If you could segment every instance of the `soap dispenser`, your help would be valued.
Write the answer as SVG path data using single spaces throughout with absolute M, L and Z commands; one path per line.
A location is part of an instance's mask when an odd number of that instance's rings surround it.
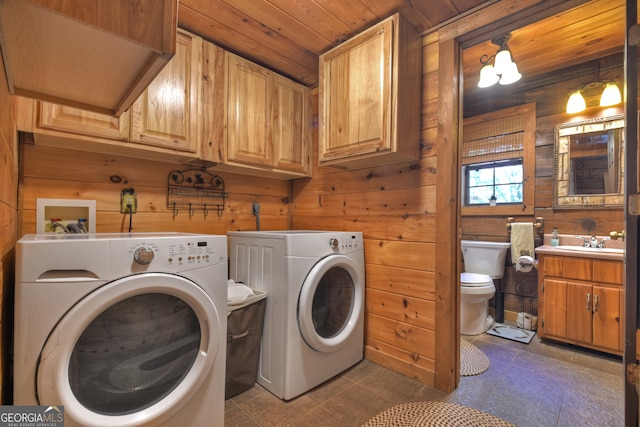
M 551 245 L 551 246 L 555 247 L 559 246 L 558 230 L 555 226 L 552 232 Z

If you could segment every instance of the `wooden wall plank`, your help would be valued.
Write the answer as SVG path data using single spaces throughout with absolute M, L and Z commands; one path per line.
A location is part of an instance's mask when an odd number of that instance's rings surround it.
M 367 337 L 371 339 L 379 341 L 407 351 L 412 353 L 419 354 L 430 359 L 435 359 L 435 332 L 427 329 L 391 319 L 371 313 L 365 313 L 366 323 Z
M 434 365 L 433 360 L 425 358 L 419 354 L 408 352 L 379 341 L 368 338 L 365 343 L 365 358 L 389 369 L 415 379 L 427 385 L 434 386 Z
M 424 242 L 389 241 L 379 240 L 371 240 L 365 238 L 365 251 L 367 264 L 372 264 L 399 267 L 401 268 L 425 271 L 435 271 L 435 256 L 436 252 L 434 243 Z
M 397 294 L 397 293 L 381 291 L 369 288 L 366 293 L 366 312 L 370 314 L 375 314 L 387 318 L 411 324 L 411 325 L 425 327 L 432 330 L 435 329 L 435 311 L 434 302 Z
M 333 229 L 346 230 L 356 229 L 366 234 L 368 238 L 386 240 L 411 241 L 435 241 L 435 230 L 436 218 L 435 214 L 426 215 L 422 214 L 407 214 L 403 213 L 394 215 L 377 215 L 347 216 L 343 215 L 333 216 L 294 216 L 291 223 L 293 229 L 320 229 L 329 230 Z
M 359 216 L 387 214 L 391 215 L 398 214 L 402 215 L 416 213 L 426 214 L 435 212 L 435 187 L 419 187 L 405 190 L 364 192 L 345 194 L 332 193 L 324 195 L 300 196 L 294 198 L 295 211 L 297 215 L 311 215 L 321 209 L 327 215 L 335 216 L 340 215 Z
M 220 217 L 212 209 L 205 218 L 203 210 L 198 210 L 190 217 L 187 209 L 181 208 L 174 218 L 173 210 L 167 207 L 167 177 L 172 170 L 185 170 L 186 166 L 161 162 L 143 161 L 96 153 L 86 153 L 54 148 L 22 144 L 24 166 L 21 170 L 22 186 L 20 235 L 36 232 L 36 198 L 44 198 L 96 200 L 97 232 L 115 232 L 128 231 L 129 215 L 120 213 L 120 192 L 126 188 L 135 188 L 138 198 L 138 212 L 133 215 L 132 231 L 172 231 L 223 234 L 230 230 L 255 230 L 257 225 L 252 209 L 252 203 L 257 202 L 261 204 L 260 227 L 264 230 L 288 229 L 290 225 L 289 216 L 289 184 L 285 181 L 273 179 L 263 179 L 233 174 L 219 174 L 225 180 L 225 189 L 229 194 Z M 122 183 L 115 183 L 110 180 L 114 175 L 123 179 Z
M 4 331 L 6 327 L 11 328 L 12 321 L 10 317 L 12 310 L 5 310 L 12 303 L 14 283 L 14 250 L 17 237 L 19 175 L 18 142 L 16 128 L 16 106 L 9 93 L 8 89 L 3 61 L 0 56 L 0 88 L 0 218 L 3 226 L 0 232 L 0 306 L 2 310 L 0 321 L 0 326 Z M 7 374 L 8 369 L 12 366 L 10 356 L 7 351 L 11 344 L 11 335 L 3 333 L 1 338 L 0 357 L 0 365 L 3 374 Z M 3 375 L 0 379 L 0 402 L 7 403 L 5 394 L 6 386 L 2 380 L 8 376 Z
M 366 264 L 366 278 L 367 289 L 374 289 L 394 293 L 398 295 L 418 298 L 430 301 L 435 301 L 436 297 L 435 292 L 435 273 L 430 271 L 408 270 L 397 267 L 393 267 L 370 264 Z
M 292 193 L 294 198 L 302 194 L 306 196 L 312 195 L 341 194 L 349 194 L 365 192 L 414 189 L 421 186 L 435 186 L 436 174 L 436 159 L 432 157 L 426 157 L 415 163 L 393 165 L 346 172 L 338 169 L 318 168 L 322 173 L 310 180 L 294 180 Z

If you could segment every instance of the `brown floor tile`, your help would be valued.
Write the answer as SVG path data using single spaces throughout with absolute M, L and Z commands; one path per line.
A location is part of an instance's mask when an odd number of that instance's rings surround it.
M 622 364 L 619 359 L 567 345 L 542 341 L 536 336 L 529 345 L 483 334 L 475 337 L 464 337 L 484 352 L 490 359 L 491 367 L 483 374 L 461 378 L 459 387 L 451 393 L 447 394 L 368 361 L 364 360 L 335 378 L 288 402 L 284 402 L 258 385 L 226 402 L 225 421 L 227 427 L 241 427 L 262 426 L 358 427 L 381 411 L 402 402 L 428 400 L 446 401 L 467 406 L 495 415 L 521 427 L 600 426 L 623 426 L 623 389 Z

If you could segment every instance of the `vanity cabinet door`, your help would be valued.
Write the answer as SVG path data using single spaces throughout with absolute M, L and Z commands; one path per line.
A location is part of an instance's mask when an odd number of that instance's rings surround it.
M 623 293 L 622 289 L 623 277 L 623 263 L 619 261 L 587 259 L 583 258 L 543 256 L 540 260 L 542 275 L 539 279 L 542 287 L 539 309 L 540 324 L 539 333 L 541 338 L 550 338 L 620 355 L 623 348 Z
M 541 330 L 540 332 L 543 337 L 548 336 L 561 337 L 565 337 L 567 333 L 567 283 L 564 281 L 544 279 L 544 297 L 543 301 L 544 305 L 544 310 L 542 314 Z
M 593 289 L 594 298 L 593 303 L 593 345 L 617 351 L 622 351 L 623 347 L 622 324 L 621 320 L 623 300 L 621 289 L 606 287 L 594 286 Z
M 590 344 L 592 341 L 592 314 L 594 299 L 593 290 L 593 286 L 586 284 L 567 282 L 567 332 L 566 337 L 573 341 Z

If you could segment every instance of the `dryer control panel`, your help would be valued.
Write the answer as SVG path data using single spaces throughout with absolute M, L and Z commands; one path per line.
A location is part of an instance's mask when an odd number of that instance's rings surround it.
M 329 244 L 330 248 L 336 252 L 343 253 L 349 253 L 360 250 L 364 250 L 364 247 L 361 233 L 351 233 L 341 232 L 329 238 Z

